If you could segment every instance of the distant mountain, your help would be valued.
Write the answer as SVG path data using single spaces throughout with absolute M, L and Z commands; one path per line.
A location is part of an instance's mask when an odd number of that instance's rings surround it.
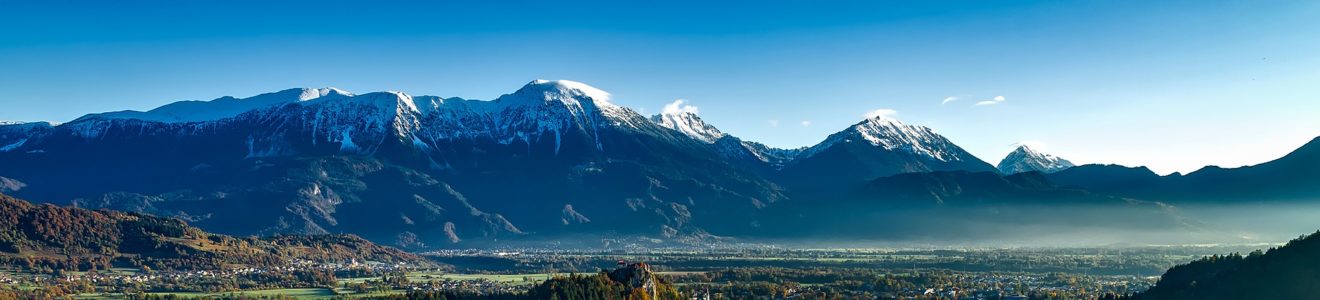
M 725 149 L 720 153 L 733 153 L 745 155 L 749 155 L 754 160 L 764 163 L 775 170 L 780 170 L 787 164 L 797 159 L 799 154 L 807 148 L 801 148 L 789 149 L 775 148 L 756 142 L 742 140 L 733 136 L 728 136 L 717 141 L 716 143 L 721 149 Z
M 95 211 L 71 207 L 59 207 L 47 204 L 37 205 L 0 194 L 0 233 L 0 264 L 28 268 L 48 267 L 52 269 L 107 269 L 112 266 L 145 265 L 155 269 L 202 269 L 213 270 L 236 266 L 288 266 L 294 259 L 325 262 L 342 262 L 354 259 L 365 261 L 400 262 L 425 265 L 430 264 L 418 256 L 387 247 L 382 247 L 352 235 L 280 236 L 261 238 L 239 238 L 208 233 L 188 225 L 182 221 L 140 214 L 111 211 Z
M 1076 167 L 1048 175 L 1050 179 L 1061 184 L 1090 190 L 1095 192 L 1147 199 L 1178 202 L 1241 202 L 1264 201 L 1307 201 L 1320 199 L 1320 188 L 1316 188 L 1320 178 L 1320 138 L 1316 138 L 1281 158 L 1257 165 L 1237 168 L 1223 168 L 1211 166 L 1186 174 L 1175 174 L 1160 176 L 1143 167 L 1137 168 L 1091 165 Z
M 994 167 L 975 157 L 946 138 L 923 126 L 909 125 L 887 116 L 873 116 L 842 131 L 828 136 L 823 142 L 804 150 L 784 168 L 785 176 L 801 185 L 822 185 L 827 186 L 836 184 L 853 185 L 880 177 L 904 173 L 939 171 L 995 171 Z
M 936 171 L 898 174 L 874 179 L 847 194 L 813 200 L 809 203 L 796 202 L 785 208 L 814 223 L 811 228 L 791 227 L 779 229 L 787 231 L 801 230 L 818 234 L 828 232 L 830 236 L 917 238 L 936 240 L 959 240 L 976 239 L 1004 241 L 1025 238 L 1043 233 L 1031 231 L 1041 228 L 1069 228 L 1079 230 L 1098 227 L 1113 232 L 1155 229 L 1185 231 L 1199 230 L 1199 224 L 1180 215 L 1167 204 L 1099 194 L 1060 186 L 1048 180 L 1042 173 L 1032 172 L 1004 175 L 993 172 Z M 903 228 L 879 233 L 874 228 Z
M 1004 174 L 1013 174 L 1034 171 L 1046 173 L 1052 173 L 1076 166 L 1073 163 L 1067 160 L 1050 154 L 1039 152 L 1024 144 L 1017 147 L 1014 151 L 1009 154 L 998 164 L 997 169 Z
M 1189 263 L 1171 268 L 1163 275 L 1155 286 L 1145 291 L 1123 299 L 1311 299 L 1320 293 L 1320 233 L 1314 233 L 1294 240 L 1283 246 L 1271 249 L 1267 252 L 1254 252 L 1245 256 L 1238 254 L 1206 257 Z
M 733 162 L 765 167 L 776 170 L 783 167 L 787 163 L 794 159 L 803 149 L 781 149 L 769 147 L 759 143 L 743 140 L 722 132 L 714 126 L 707 123 L 691 111 L 668 111 L 653 116 L 650 118 L 660 126 L 674 130 L 700 142 L 714 145 L 716 150 L 723 156 Z
M 1320 200 L 1320 189 L 1315 188 L 1320 181 L 1320 137 L 1317 137 L 1281 158 L 1261 164 L 1237 168 L 1223 168 L 1211 166 L 1180 176 L 1165 176 L 1174 181 L 1170 186 L 1175 190 L 1168 192 L 1189 199 L 1196 198 L 1211 200 L 1241 201 L 1264 200 Z
M 1124 191 L 1120 194 L 1128 195 L 1148 193 L 1152 189 L 1157 188 L 1167 180 L 1146 167 L 1129 167 L 1118 165 L 1087 164 L 1046 175 L 1049 179 L 1061 185 L 1070 186 L 1099 191 Z M 1171 177 L 1182 176 L 1178 174 Z
M 718 140 L 728 135 L 699 118 L 695 112 L 689 111 L 667 111 L 660 114 L 655 115 L 650 118 L 660 126 L 678 131 L 692 138 L 708 144 L 714 143 Z
M 1085 191 L 1062 188 L 1051 182 L 1038 172 L 1028 172 L 1004 176 L 989 172 L 941 171 L 937 172 L 900 174 L 876 179 L 868 183 L 866 190 L 873 194 L 891 198 L 898 198 L 914 201 L 913 205 L 954 205 L 1019 202 L 1024 203 L 1073 204 L 1078 203 L 1100 203 L 1112 201 L 1123 202 L 1122 198 L 1092 194 Z

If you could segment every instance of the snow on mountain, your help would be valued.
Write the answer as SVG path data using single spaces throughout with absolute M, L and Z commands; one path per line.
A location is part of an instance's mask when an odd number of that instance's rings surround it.
M 665 106 L 661 113 L 650 117 L 651 121 L 662 127 L 671 129 L 700 142 L 714 145 L 717 151 L 727 158 L 736 159 L 743 159 L 762 162 L 776 169 L 781 167 L 796 156 L 803 149 L 783 149 L 773 148 L 756 142 L 746 141 L 722 132 L 717 128 L 707 123 L 698 116 L 698 110 L 696 106 L 686 104 L 687 100 L 679 99 Z
M 801 158 L 810 157 L 840 142 L 858 140 L 863 140 L 874 146 L 887 150 L 907 153 L 921 157 L 925 157 L 938 161 L 949 162 L 966 160 L 959 154 L 964 152 L 950 141 L 927 127 L 906 124 L 889 116 L 881 114 L 873 114 L 863 121 L 854 125 L 843 131 L 830 136 L 824 141 L 803 151 Z
M 512 94 L 503 95 L 484 107 L 492 122 L 496 127 L 491 131 L 507 142 L 511 139 L 528 140 L 539 137 L 545 133 L 553 133 L 557 144 L 562 139 L 562 135 L 570 131 L 582 131 L 596 139 L 597 150 L 603 150 L 599 132 L 602 127 L 614 127 L 635 129 L 650 125 L 647 119 L 629 109 L 609 103 L 610 95 L 602 90 L 577 82 L 565 80 L 535 80 Z
M 602 137 L 604 130 L 651 135 L 666 135 L 670 132 L 680 133 L 702 143 L 714 145 L 726 157 L 764 162 L 774 166 L 783 166 L 821 151 L 840 141 L 862 141 L 889 151 L 909 154 L 942 162 L 976 161 L 927 127 L 907 125 L 884 114 L 872 116 L 810 148 L 788 150 L 772 148 L 735 138 L 704 122 L 695 107 L 679 100 L 667 105 L 661 114 L 647 118 L 629 109 L 613 104 L 609 92 L 578 82 L 565 80 L 533 80 L 515 91 L 492 100 L 475 100 L 429 96 L 413 96 L 400 92 L 377 92 L 358 95 L 334 88 L 292 89 L 245 98 L 224 97 L 210 101 L 181 101 L 144 112 L 130 111 L 91 114 L 61 126 L 81 138 L 99 138 L 110 132 L 133 132 L 163 135 L 185 135 L 200 134 L 241 124 L 265 124 L 248 133 L 249 158 L 294 154 L 295 140 L 309 141 L 313 147 L 337 146 L 340 152 L 369 154 L 378 150 L 382 144 L 392 141 L 404 142 L 424 152 L 457 140 L 483 140 L 506 144 L 517 142 L 530 144 L 552 140 L 556 156 L 567 134 L 594 144 L 597 151 L 605 151 Z M 7 139 L 3 145 L 24 146 L 16 139 Z
M 7 121 L 6 121 L 0 121 L 0 128 L 10 131 L 17 130 L 30 130 L 34 128 L 50 127 L 55 125 L 51 123 L 42 121 L 36 122 Z
M 0 152 L 8 152 L 16 149 L 24 145 L 28 139 L 27 138 L 23 138 L 6 145 L 0 146 Z
M 403 137 L 410 136 L 419 123 L 417 119 L 420 112 L 412 96 L 399 92 L 390 91 L 370 93 L 343 98 L 321 98 L 306 100 L 301 104 L 304 108 L 304 114 L 310 114 L 313 143 L 323 140 L 327 142 L 340 143 L 340 152 L 372 153 L 387 138 L 393 136 Z
M 737 147 L 745 153 L 749 154 L 755 159 L 768 164 L 775 169 L 780 169 L 786 164 L 794 159 L 803 151 L 808 148 L 787 149 L 775 148 L 767 146 L 763 144 L 751 141 L 746 141 L 734 138 L 737 143 Z M 719 140 L 718 145 L 729 138 Z M 725 148 L 732 148 L 730 147 L 722 147 Z
M 368 154 L 376 152 L 384 142 L 395 140 L 410 144 L 424 152 L 452 140 L 486 139 L 505 144 L 516 142 L 532 143 L 549 139 L 554 141 L 556 155 L 564 135 L 582 133 L 595 140 L 597 150 L 604 150 L 600 141 L 601 129 L 607 127 L 624 130 L 659 130 L 658 126 L 633 111 L 609 102 L 609 94 L 599 89 L 577 82 L 562 80 L 535 80 L 512 93 L 488 101 L 428 96 L 413 96 L 400 92 L 379 92 L 356 95 L 336 90 L 288 90 L 243 100 L 251 109 L 252 114 L 244 117 L 186 124 L 182 127 L 205 127 L 215 123 L 233 122 L 257 122 L 275 125 L 253 133 L 248 139 L 249 157 L 276 156 L 290 154 L 288 134 L 310 134 L 310 143 L 314 146 L 326 143 L 339 146 L 340 152 Z M 147 113 L 102 115 L 91 115 L 80 119 L 72 128 L 81 136 L 91 138 L 99 136 L 115 121 L 159 122 L 169 124 L 179 124 L 157 116 L 141 117 L 156 110 Z M 213 102 L 234 103 L 222 99 Z
M 608 127 L 626 130 L 634 130 L 645 127 L 654 127 L 646 118 L 626 108 L 611 103 L 609 93 L 582 83 L 565 80 L 534 80 L 516 91 L 489 101 L 421 96 L 415 98 L 420 115 L 416 119 L 416 132 L 411 138 L 418 146 L 435 145 L 447 140 L 479 138 L 488 138 L 504 144 L 520 141 L 529 143 L 546 139 L 553 139 L 557 155 L 565 134 L 584 133 L 594 139 L 597 150 L 604 150 L 600 138 L 602 128 Z
M 9 152 L 14 151 L 24 146 L 30 140 L 38 137 L 51 129 L 53 125 L 48 122 L 19 122 L 5 121 L 0 123 L 0 152 Z
M 1025 145 L 1021 145 L 1008 155 L 998 164 L 997 169 L 1004 174 L 1012 174 L 1033 171 L 1038 171 L 1046 173 L 1052 173 L 1076 166 L 1068 160 L 1049 154 L 1039 152 Z
M 695 139 L 711 145 L 727 135 L 719 130 L 715 127 L 706 123 L 697 115 L 698 111 L 695 106 L 685 105 L 685 100 L 679 99 L 665 106 L 661 114 L 653 115 L 651 120 L 663 127 L 675 130 Z
M 171 103 L 145 112 L 129 110 L 88 115 L 78 119 L 132 119 L 168 123 L 203 122 L 229 118 L 248 111 L 291 103 L 321 99 L 341 99 L 353 96 L 352 93 L 331 87 L 316 89 L 307 88 L 291 89 L 244 98 L 236 98 L 227 96 L 209 101 L 183 101 Z

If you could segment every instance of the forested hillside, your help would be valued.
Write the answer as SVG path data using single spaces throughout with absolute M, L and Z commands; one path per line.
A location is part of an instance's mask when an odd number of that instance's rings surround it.
M 1244 256 L 1237 254 L 1208 257 L 1172 268 L 1163 275 L 1157 285 L 1145 292 L 1132 296 L 1127 299 L 1313 299 L 1320 294 L 1320 232 L 1295 239 L 1284 246 L 1264 252 L 1257 251 Z
M 61 207 L 48 204 L 36 205 L 0 193 L 0 265 L 12 266 L 36 271 L 81 270 L 103 270 L 115 266 L 145 267 L 152 269 L 189 269 L 214 270 L 235 267 L 284 265 L 295 259 L 311 261 L 342 262 L 350 259 L 423 264 L 427 263 L 417 256 L 391 248 L 379 246 L 353 235 L 341 235 L 250 237 L 241 238 L 204 232 L 180 220 L 156 217 L 142 214 L 103 210 L 96 211 L 72 207 Z

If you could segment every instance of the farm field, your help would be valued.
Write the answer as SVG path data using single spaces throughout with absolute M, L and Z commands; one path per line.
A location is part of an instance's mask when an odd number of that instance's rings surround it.
M 232 292 L 209 293 L 193 292 L 147 293 L 151 295 L 172 295 L 188 297 L 221 296 L 237 296 L 241 295 L 252 296 L 271 296 L 280 295 L 292 297 L 298 299 L 322 299 L 333 298 L 336 296 L 336 292 L 330 289 L 324 288 L 293 288 L 289 289 L 276 289 L 256 290 Z M 93 300 L 127 299 L 120 294 L 81 294 L 73 297 L 75 299 Z

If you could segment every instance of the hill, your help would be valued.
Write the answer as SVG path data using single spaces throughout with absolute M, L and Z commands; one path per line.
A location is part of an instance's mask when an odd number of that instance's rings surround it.
M 652 272 L 646 263 L 636 263 L 621 267 L 611 271 L 602 270 L 596 274 L 588 275 L 571 274 L 567 276 L 557 276 L 533 286 L 524 293 L 500 293 L 480 295 L 460 294 L 449 292 L 411 291 L 406 294 L 400 294 L 371 297 L 369 299 L 394 300 L 484 299 L 494 300 L 499 299 L 521 300 L 544 299 L 591 299 L 614 300 L 667 300 L 690 299 L 677 290 L 676 286 Z
M 353 259 L 365 261 L 398 262 L 413 264 L 429 264 L 420 257 L 388 247 L 379 246 L 356 236 L 342 235 L 248 237 L 244 238 L 208 233 L 177 219 L 161 218 L 143 214 L 103 210 L 97 211 L 72 207 L 61 207 L 48 204 L 35 205 L 0 193 L 0 264 L 34 270 L 76 270 L 107 269 L 113 266 L 144 267 L 159 270 L 216 270 L 240 267 L 286 266 L 296 259 L 318 262 L 343 262 Z
M 1266 252 L 1257 251 L 1245 256 L 1238 254 L 1208 257 L 1169 269 L 1155 286 L 1144 292 L 1130 296 L 1125 299 L 1312 299 L 1320 294 L 1320 231 L 1294 240 L 1281 247 L 1273 248 Z

